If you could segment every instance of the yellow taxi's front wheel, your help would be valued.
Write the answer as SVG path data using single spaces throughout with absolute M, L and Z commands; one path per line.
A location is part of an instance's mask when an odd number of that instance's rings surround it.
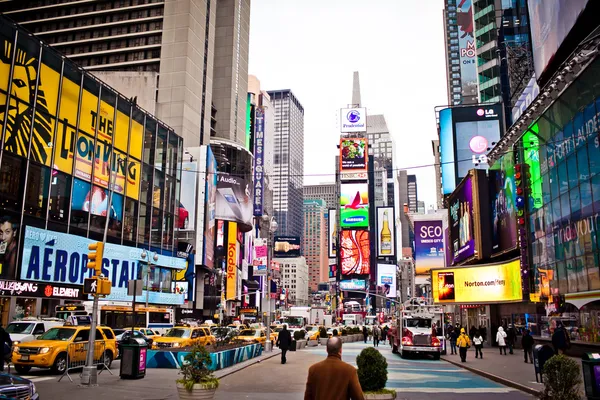
M 67 367 L 67 357 L 66 353 L 60 353 L 56 358 L 51 370 L 54 374 L 62 374 L 66 371 Z

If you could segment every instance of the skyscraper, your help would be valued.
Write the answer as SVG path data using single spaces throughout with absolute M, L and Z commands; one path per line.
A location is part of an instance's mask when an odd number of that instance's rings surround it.
M 436 183 L 436 201 L 437 209 L 440 209 L 444 208 L 443 205 L 442 186 L 441 179 L 441 160 L 440 147 L 439 140 L 432 140 L 432 148 L 434 159 L 434 167 Z
M 275 109 L 274 165 L 273 179 L 274 187 L 273 203 L 278 226 L 277 235 L 302 237 L 304 230 L 303 197 L 304 151 L 304 109 L 299 101 L 289 89 L 268 91 L 272 103 Z
M 408 201 L 409 211 L 413 213 L 418 212 L 418 203 L 417 205 L 418 200 L 417 183 L 416 175 L 407 175 L 407 185 Z
M 303 241 L 304 256 L 308 267 L 308 285 L 311 291 L 317 291 L 319 283 L 327 280 L 328 272 L 328 247 L 327 206 L 324 200 L 317 199 L 315 200 L 304 200 L 303 207 L 304 211 L 305 223 Z
M 396 246 L 400 248 L 405 248 L 410 247 L 412 242 L 410 235 L 410 222 L 407 215 L 404 211 L 404 205 L 408 206 L 409 202 L 408 191 L 408 173 L 404 170 L 399 170 L 396 176 L 397 177 L 398 197 L 398 201 L 400 209 L 399 214 L 401 225 L 401 244 L 399 241 Z
M 326 184 L 312 185 L 308 185 L 304 186 L 303 190 L 304 196 L 304 200 L 324 200 L 327 208 L 338 208 L 339 199 L 338 186 L 334 183 L 324 183 Z

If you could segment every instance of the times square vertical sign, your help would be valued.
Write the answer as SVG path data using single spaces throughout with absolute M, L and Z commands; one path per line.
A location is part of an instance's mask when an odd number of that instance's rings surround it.
M 254 148 L 254 216 L 263 216 L 263 196 L 264 174 L 264 111 L 262 107 L 257 107 L 255 114 L 255 125 Z

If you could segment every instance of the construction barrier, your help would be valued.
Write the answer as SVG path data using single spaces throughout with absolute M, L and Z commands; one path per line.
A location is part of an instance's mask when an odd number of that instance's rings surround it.
M 79 343 L 70 343 L 67 348 L 66 368 L 63 374 L 58 381 L 60 382 L 66 375 L 72 383 L 74 381 L 69 373 L 73 369 L 81 369 L 86 366 L 86 361 L 88 352 L 89 344 L 88 342 L 81 342 Z M 100 374 L 103 370 L 107 370 L 112 376 L 113 374 L 108 365 L 106 365 L 104 355 L 106 348 L 104 341 L 96 341 L 94 344 L 94 355 L 93 366 L 97 367 L 102 366 L 98 374 Z

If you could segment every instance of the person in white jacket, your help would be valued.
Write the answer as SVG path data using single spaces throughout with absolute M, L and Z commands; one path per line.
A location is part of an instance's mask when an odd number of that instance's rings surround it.
M 500 352 L 501 355 L 504 350 L 504 355 L 506 355 L 506 339 L 507 335 L 503 327 L 499 327 L 498 330 L 496 337 L 496 341 L 498 344 Z
M 484 340 L 479 330 L 478 329 L 472 340 L 475 348 L 476 354 L 476 358 L 480 357 L 483 358 L 482 349 Z

